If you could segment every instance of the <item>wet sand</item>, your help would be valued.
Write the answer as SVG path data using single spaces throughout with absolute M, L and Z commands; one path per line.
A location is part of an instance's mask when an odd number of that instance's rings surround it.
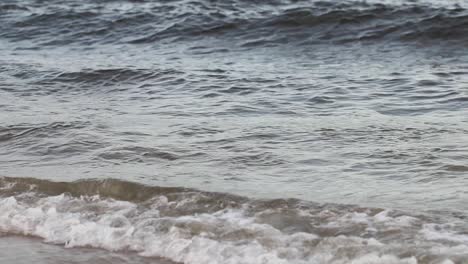
M 53 245 L 44 243 L 41 239 L 29 237 L 8 236 L 0 238 L 0 264 L 7 264 L 69 264 L 134 264 L 176 264 L 173 262 L 158 258 L 151 258 L 143 257 L 127 252 L 112 252 L 104 250 L 85 248 L 73 248 L 69 249 L 59 245 Z

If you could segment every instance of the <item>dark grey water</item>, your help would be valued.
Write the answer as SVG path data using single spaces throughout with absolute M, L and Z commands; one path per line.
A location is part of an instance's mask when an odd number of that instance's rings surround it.
M 297 1 L 71 1 L 9 0 L 0 2 L 0 176 L 26 178 L 26 188 L 17 188 L 19 178 L 5 178 L 0 193 L 0 231 L 10 235 L 24 234 L 42 238 L 53 244 L 128 251 L 127 263 L 142 261 L 137 254 L 188 263 L 391 263 L 465 263 L 468 258 L 467 216 L 468 208 L 468 12 L 466 2 L 414 1 L 409 2 Z M 147 196 L 126 196 L 135 185 L 177 187 L 173 192 L 209 197 L 174 215 L 160 210 L 168 204 L 185 204 L 187 198 L 152 190 Z M 54 183 L 81 180 L 95 187 L 93 179 L 104 180 L 121 179 L 124 185 L 111 185 L 111 193 L 93 187 L 91 191 Z M 102 209 L 81 207 L 82 200 L 93 199 Z M 125 217 L 124 231 L 109 218 Z M 81 233 L 105 230 L 91 239 L 83 239 Z M 296 212 L 280 218 L 276 213 L 287 209 Z M 47 246 L 46 255 L 65 250 Z M 217 200 L 227 199 L 225 205 L 211 208 Z M 118 232 L 118 242 L 104 239 Z M 254 259 L 252 252 L 264 252 L 263 258 Z M 152 224 L 141 220 L 150 211 Z M 319 227 L 324 225 L 336 231 L 322 232 Z M 12 239 L 31 246 L 38 242 Z M 162 205 L 148 205 L 156 199 L 162 199 Z M 137 235 L 144 230 L 150 233 L 146 238 Z M 214 197 L 202 191 L 219 192 Z M 173 225 L 175 230 L 160 226 Z

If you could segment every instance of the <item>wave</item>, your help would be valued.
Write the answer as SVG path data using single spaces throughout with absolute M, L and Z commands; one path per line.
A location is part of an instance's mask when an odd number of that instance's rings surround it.
M 109 87 L 117 85 L 122 86 L 139 84 L 141 87 L 149 81 L 157 81 L 162 82 L 174 79 L 182 74 L 182 72 L 169 69 L 162 69 L 158 71 L 143 69 L 124 69 L 126 68 L 106 69 L 85 69 L 74 72 L 64 72 L 52 73 L 42 76 L 32 83 L 36 85 L 53 86 L 58 85 L 67 87 L 67 83 L 70 88 L 75 88 L 76 85 L 79 85 L 81 89 L 92 90 L 98 88 Z M 120 89 L 124 89 L 126 87 L 119 87 Z M 60 90 L 68 90 L 64 88 Z
M 82 122 L 51 122 L 53 123 L 39 125 L 23 124 L 11 126 L 0 127 L 0 142 L 15 140 L 26 137 L 30 137 L 33 136 L 37 138 L 44 138 L 48 137 L 53 134 L 57 131 L 61 131 L 69 129 L 78 129 L 84 127 L 89 124 Z
M 172 43 L 176 41 L 190 41 L 208 38 L 233 42 L 242 47 L 265 46 L 288 44 L 344 43 L 360 41 L 369 42 L 383 40 L 400 41 L 435 42 L 457 42 L 466 43 L 468 34 L 468 11 L 457 5 L 437 7 L 421 3 L 393 5 L 358 2 L 308 1 L 276 1 L 254 2 L 233 0 L 224 2 L 200 1 L 131 2 L 127 8 L 116 8 L 114 1 L 89 1 L 84 8 L 80 8 L 51 4 L 38 10 L 33 8 L 21 8 L 15 5 L 5 5 L 1 8 L 6 10 L 1 17 L 0 36 L 14 41 L 33 40 L 37 45 L 54 46 L 76 43 L 85 44 L 98 44 L 121 43 L 133 44 L 152 43 Z
M 20 11 L 25 11 L 29 10 L 27 8 L 20 5 L 12 4 L 0 4 L 0 11 L 5 12 L 17 11 L 22 10 Z
M 3 177 L 0 181 L 0 233 L 41 237 L 48 243 L 60 244 L 66 247 L 93 247 L 116 251 L 134 251 L 143 256 L 156 256 L 182 263 L 461 263 L 468 258 L 468 242 L 466 216 L 453 213 L 410 213 L 393 210 L 334 204 L 321 204 L 293 199 L 258 200 L 222 193 L 205 192 L 186 188 L 145 186 L 141 184 L 110 179 L 104 180 L 83 180 L 75 182 L 54 182 L 31 178 L 15 178 Z
M 106 143 L 98 142 L 92 136 L 78 133 L 80 130 L 90 126 L 90 122 L 76 122 L 59 122 L 32 124 L 22 124 L 0 127 L 0 144 L 3 148 L 2 155 L 9 155 L 21 151 L 30 155 L 42 157 L 45 161 L 50 156 L 60 157 L 62 158 L 87 152 L 97 148 L 103 147 Z M 52 136 L 57 141 L 56 143 L 48 142 Z M 69 136 L 74 136 L 71 140 Z
M 27 64 L 9 64 L 2 69 L 4 72 L 9 74 L 11 79 L 6 82 L 12 84 L 23 83 L 24 85 L 13 90 L 10 86 L 0 87 L 1 90 L 23 95 L 48 95 L 74 92 L 87 93 L 109 93 L 126 91 L 135 86 L 137 91 L 144 94 L 152 94 L 158 92 L 150 88 L 157 84 L 185 83 L 183 77 L 186 73 L 179 70 L 168 68 L 150 69 L 140 68 L 134 69 L 133 67 L 123 68 L 110 68 L 106 67 L 94 68 L 83 68 L 77 71 L 68 71 L 62 68 L 44 71 Z

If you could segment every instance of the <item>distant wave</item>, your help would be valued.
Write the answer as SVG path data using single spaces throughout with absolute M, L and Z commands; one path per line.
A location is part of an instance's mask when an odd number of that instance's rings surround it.
M 398 211 L 336 204 L 319 204 L 293 199 L 257 200 L 228 194 L 203 192 L 187 188 L 155 187 L 117 180 L 83 180 L 75 182 L 54 182 L 31 178 L 5 178 L 0 179 L 0 233 L 42 237 L 48 243 L 61 244 L 67 247 L 93 247 L 111 250 L 131 250 L 145 256 L 156 256 L 183 263 L 383 263 L 429 263 L 433 260 L 445 263 L 460 263 L 468 257 L 468 237 L 466 233 L 466 223 L 461 215 L 443 216 L 452 221 L 441 224 L 440 216 L 416 215 Z
M 134 44 L 185 41 L 190 41 L 206 38 L 216 38 L 235 41 L 239 47 L 266 46 L 286 44 L 296 44 L 301 45 L 323 43 L 331 43 L 338 44 L 361 41 L 370 42 L 384 40 L 425 43 L 452 42 L 466 44 L 468 40 L 468 11 L 460 6 L 446 7 L 435 7 L 425 4 L 416 3 L 396 5 L 373 4 L 361 2 L 303 1 L 270 1 L 260 2 L 238 1 L 168 1 L 160 2 L 130 1 L 131 7 L 124 9 L 111 8 L 112 1 L 90 1 L 82 9 L 78 7 L 72 9 L 52 4 L 42 7 L 33 1 L 29 5 L 0 4 L 0 36 L 13 41 L 32 40 L 39 46 L 58 46 L 74 43 L 93 44 L 127 43 Z

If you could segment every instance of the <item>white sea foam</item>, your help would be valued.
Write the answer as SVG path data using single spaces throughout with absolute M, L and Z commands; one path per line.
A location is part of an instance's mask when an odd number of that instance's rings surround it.
M 428 240 L 437 240 L 448 241 L 458 243 L 463 243 L 468 245 L 468 234 L 457 234 L 450 230 L 451 225 L 444 225 L 429 223 L 431 224 L 425 224 L 422 229 L 421 232 Z
M 378 263 L 393 264 L 418 264 L 416 256 L 397 257 L 397 253 L 406 247 L 405 242 L 397 240 L 381 242 L 378 237 L 361 237 L 359 232 L 346 235 L 342 234 L 322 236 L 313 232 L 287 232 L 262 221 L 254 214 L 248 214 L 246 207 L 225 209 L 209 213 L 194 213 L 182 215 L 161 215 L 161 210 L 169 206 L 180 207 L 195 201 L 189 199 L 170 202 L 165 196 L 157 196 L 144 206 L 140 204 L 110 199 L 102 199 L 98 196 L 76 198 L 64 195 L 39 198 L 10 197 L 0 199 L 0 231 L 10 233 L 41 237 L 47 242 L 73 247 L 87 246 L 112 250 L 132 250 L 144 256 L 157 256 L 184 263 L 228 264 L 243 263 L 267 263 L 362 264 Z M 344 233 L 353 225 L 367 225 L 379 230 L 383 226 L 406 227 L 420 220 L 409 217 L 392 217 L 385 211 L 375 215 L 364 213 L 350 213 L 334 217 L 325 226 L 343 229 L 337 233 Z M 456 257 L 464 257 L 463 252 L 448 251 L 454 245 L 445 245 L 431 240 L 448 239 L 461 244 L 457 250 L 462 251 L 467 249 L 465 237 L 454 233 L 435 233 L 433 226 L 426 224 L 420 232 L 427 236 L 427 240 L 415 241 L 413 252 L 425 255 L 424 248 L 418 249 L 417 244 L 432 243 L 434 249 L 428 253 L 448 256 L 443 264 L 450 263 L 450 254 Z

